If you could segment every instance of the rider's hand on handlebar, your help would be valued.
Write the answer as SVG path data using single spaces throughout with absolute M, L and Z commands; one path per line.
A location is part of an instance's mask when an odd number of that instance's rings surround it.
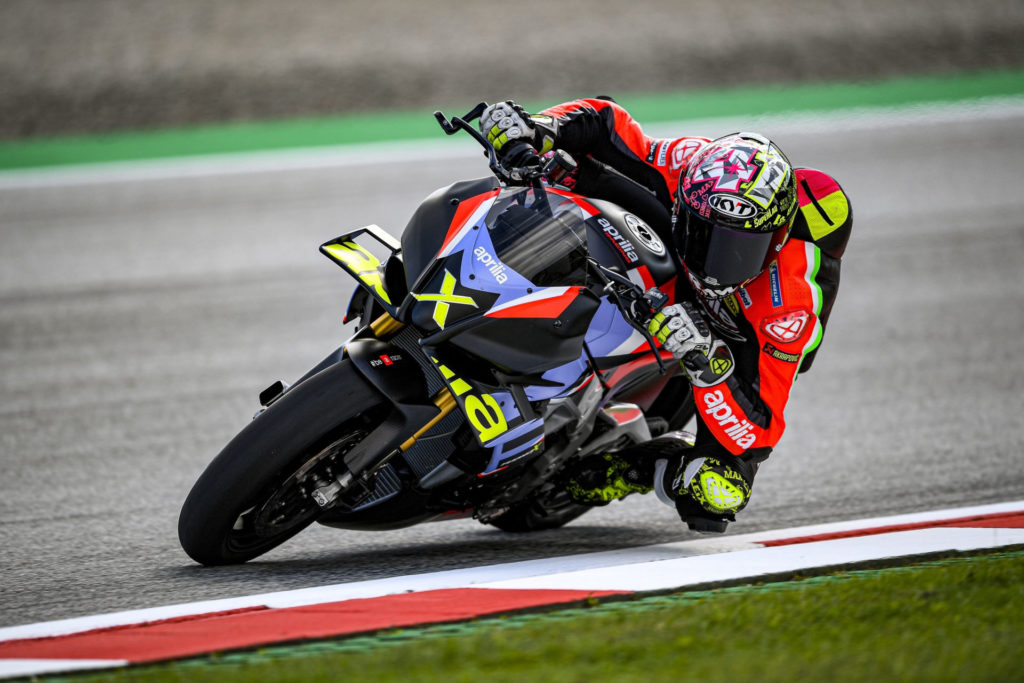
M 721 340 L 716 338 L 691 302 L 664 307 L 648 324 L 648 332 L 661 344 L 662 348 L 672 353 L 675 358 L 681 360 L 684 368 L 692 383 L 700 387 L 711 386 L 725 380 L 731 374 L 734 364 L 730 348 Z
M 672 353 L 674 357 L 681 360 L 691 352 L 696 351 L 706 355 L 710 349 L 712 340 L 710 329 L 690 302 L 665 307 L 650 320 L 648 330 L 664 349 Z
M 480 130 L 498 153 L 509 143 L 516 140 L 521 140 L 532 145 L 536 134 L 536 130 L 530 121 L 530 117 L 521 106 L 512 101 L 508 101 L 489 105 L 484 111 L 479 121 Z

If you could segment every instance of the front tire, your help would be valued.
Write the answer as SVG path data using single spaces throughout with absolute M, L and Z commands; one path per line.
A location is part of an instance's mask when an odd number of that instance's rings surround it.
M 215 458 L 195 483 L 180 512 L 178 529 L 181 546 L 192 559 L 206 566 L 246 562 L 283 543 L 314 521 L 321 511 L 309 494 L 320 482 L 325 485 L 346 452 L 360 442 L 376 425 L 387 401 L 355 370 L 347 359 L 327 368 L 294 387 L 248 425 Z

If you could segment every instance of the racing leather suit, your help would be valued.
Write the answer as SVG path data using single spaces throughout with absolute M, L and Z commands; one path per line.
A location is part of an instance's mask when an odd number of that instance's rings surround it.
M 697 294 L 684 277 L 677 278 L 676 301 L 695 301 L 713 331 L 728 344 L 735 361 L 735 369 L 725 382 L 707 388 L 693 387 L 694 399 L 699 419 L 693 456 L 739 457 L 755 467 L 767 457 L 785 429 L 784 410 L 798 373 L 809 370 L 822 338 L 838 289 L 841 259 L 853 224 L 849 199 L 831 176 L 813 169 L 795 168 L 799 207 L 788 240 L 768 269 L 734 294 L 722 300 L 707 300 Z M 639 214 L 671 244 L 679 246 L 672 233 L 671 210 L 678 181 L 693 156 L 709 139 L 700 137 L 657 139 L 645 135 L 637 122 L 620 106 L 607 98 L 577 100 L 554 106 L 533 117 L 545 146 L 565 149 L 581 166 L 575 190 L 616 202 Z M 621 175 L 634 182 L 627 185 Z

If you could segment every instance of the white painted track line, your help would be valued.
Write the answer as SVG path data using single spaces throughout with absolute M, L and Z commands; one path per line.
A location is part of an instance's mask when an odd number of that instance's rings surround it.
M 657 590 L 753 576 L 890 557 L 931 553 L 942 549 L 961 550 L 983 547 L 986 538 L 997 546 L 1024 543 L 1024 531 L 1018 541 L 1012 529 L 938 529 L 936 534 L 905 536 L 906 532 L 770 548 L 761 547 L 760 543 L 823 534 L 863 531 L 898 525 L 937 523 L 952 519 L 1024 511 L 1024 500 L 1003 503 L 791 528 L 734 536 L 708 537 L 681 542 L 416 575 L 341 584 L 105 614 L 1 628 L 0 641 L 71 634 L 84 631 L 252 607 L 285 608 L 418 591 L 465 587 L 514 587 L 534 582 L 531 587 L 564 587 L 565 577 L 592 577 L 595 582 L 610 580 L 626 566 L 634 575 L 653 574 L 629 590 Z M 827 555 L 810 557 L 808 547 L 825 547 Z M 906 538 L 920 539 L 920 549 L 905 543 Z M 960 532 L 985 531 L 983 538 Z M 888 537 L 899 537 L 890 547 Z
M 641 592 L 665 591 L 712 583 L 744 579 L 754 579 L 779 574 L 949 551 L 964 551 L 1011 545 L 1024 544 L 1024 529 L 934 528 L 791 545 L 737 551 L 724 555 L 711 555 L 653 562 L 645 565 L 629 564 L 616 567 L 594 568 L 551 575 L 477 584 L 477 588 L 513 589 L 558 589 L 630 591 Z

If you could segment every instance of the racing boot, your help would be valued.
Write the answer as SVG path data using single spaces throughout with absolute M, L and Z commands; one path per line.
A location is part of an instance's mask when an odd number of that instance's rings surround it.
M 576 503 L 601 506 L 635 493 L 646 494 L 653 490 L 656 476 L 663 476 L 664 471 L 673 472 L 677 470 L 683 453 L 693 445 L 695 436 L 686 432 L 669 432 L 655 439 L 628 447 L 622 450 L 585 458 L 568 471 L 565 489 Z

